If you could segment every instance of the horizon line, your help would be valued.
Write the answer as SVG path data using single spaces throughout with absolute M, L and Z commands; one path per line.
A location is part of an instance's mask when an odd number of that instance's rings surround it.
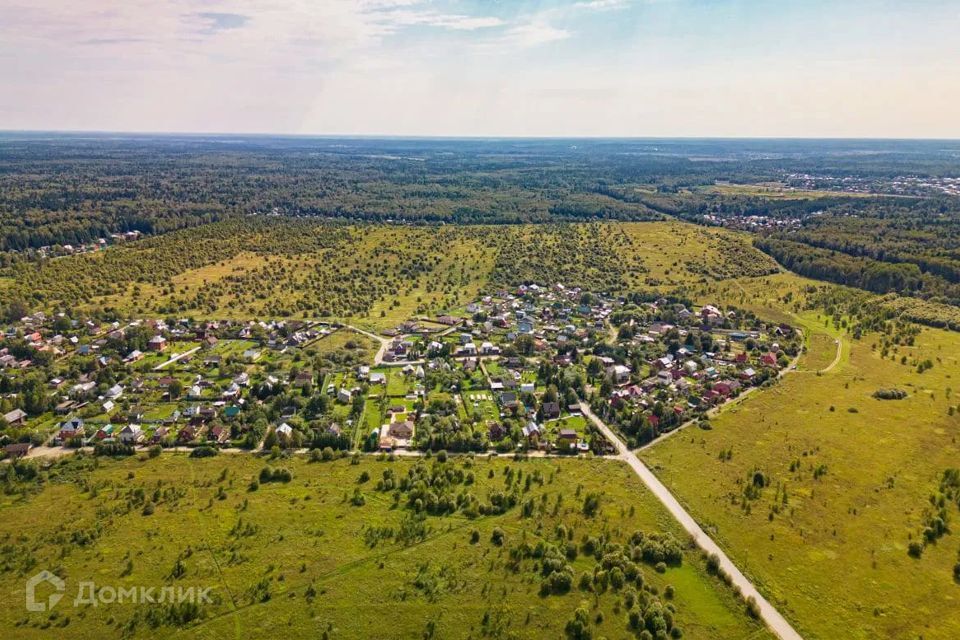
M 827 136 L 751 135 L 527 135 L 459 134 L 402 134 L 380 133 L 308 133 L 262 132 L 141 130 L 71 129 L 0 129 L 0 135 L 14 134 L 23 135 L 38 134 L 51 135 L 101 135 L 154 136 L 291 138 L 341 139 L 426 140 L 472 140 L 476 141 L 519 140 L 543 141 L 556 140 L 608 141 L 653 140 L 757 141 L 877 141 L 900 142 L 960 142 L 960 137 L 889 137 L 857 136 L 849 137 Z

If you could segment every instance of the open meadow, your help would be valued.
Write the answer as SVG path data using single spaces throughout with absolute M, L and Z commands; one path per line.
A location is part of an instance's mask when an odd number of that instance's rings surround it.
M 953 389 L 960 359 L 960 334 L 908 325 L 887 335 L 868 333 L 856 340 L 831 318 L 807 311 L 794 320 L 807 331 L 807 349 L 797 372 L 789 374 L 776 386 L 747 398 L 712 418 L 709 431 L 695 427 L 642 451 L 642 458 L 806 638 L 864 638 L 891 637 L 956 638 L 960 631 L 956 572 L 960 543 L 949 529 L 959 517 L 954 477 L 947 470 L 958 466 L 960 418 Z
M 30 479 L 7 476 L 2 497 L 0 591 L 6 602 L 23 602 L 25 579 L 46 567 L 67 582 L 65 599 L 51 612 L 27 613 L 19 606 L 0 611 L 0 626 L 18 638 L 47 638 L 51 632 L 77 638 L 125 637 L 286 638 L 483 638 L 559 637 L 581 625 L 598 637 L 621 637 L 649 629 L 680 629 L 684 638 L 733 639 L 770 637 L 723 582 L 708 573 L 703 557 L 689 548 L 678 526 L 622 463 L 604 460 L 516 460 L 479 458 L 375 459 L 371 457 L 312 462 L 303 457 L 272 459 L 226 454 L 202 460 L 170 453 L 119 460 L 83 458 L 61 460 Z M 211 586 L 212 603 L 198 608 L 124 603 L 72 606 L 80 580 L 114 588 Z

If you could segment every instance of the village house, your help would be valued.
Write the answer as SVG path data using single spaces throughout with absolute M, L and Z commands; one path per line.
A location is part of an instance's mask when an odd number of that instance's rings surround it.
M 112 439 L 114 435 L 114 426 L 111 424 L 106 424 L 98 429 L 94 434 L 93 439 L 97 441 L 104 441 Z
M 536 446 L 539 442 L 542 432 L 539 426 L 533 421 L 529 421 L 522 429 L 522 434 L 532 446 Z
M 144 436 L 141 425 L 129 424 L 119 432 L 119 439 L 123 444 L 132 445 L 140 444 Z
M 230 430 L 224 426 L 220 425 L 215 425 L 210 430 L 208 436 L 210 440 L 220 445 L 227 443 L 230 436 Z
M 560 417 L 560 406 L 558 402 L 544 402 L 541 407 L 543 419 L 548 420 L 555 419 Z
M 498 442 L 508 435 L 505 428 L 501 423 L 494 422 L 489 425 L 488 432 L 488 438 L 494 442 Z
M 285 422 L 277 427 L 275 431 L 278 437 L 287 439 L 293 435 L 293 428 Z
M 624 384 L 629 382 L 631 372 L 630 368 L 624 365 L 614 365 L 607 370 L 608 376 L 614 384 Z
M 500 348 L 496 346 L 492 342 L 487 341 L 481 343 L 480 351 L 481 355 L 498 355 L 500 352 Z
M 56 438 L 62 442 L 66 442 L 72 438 L 83 437 L 84 433 L 83 420 L 82 418 L 72 418 L 61 423 L 60 424 L 60 431 Z
M 406 421 L 392 422 L 390 425 L 389 433 L 391 437 L 408 440 L 413 437 L 414 431 L 414 423 L 409 420 L 404 420 Z
M 226 400 L 231 400 L 237 398 L 240 394 L 241 390 L 239 386 L 235 382 L 231 382 L 226 389 L 222 392 L 221 397 Z
M 701 318 L 704 323 L 711 326 L 719 324 L 723 322 L 723 316 L 719 310 L 714 305 L 705 305 L 701 310 Z
M 25 423 L 28 416 L 26 412 L 20 409 L 15 409 L 3 415 L 4 420 L 8 426 L 19 426 Z
M 54 410 L 57 415 L 65 415 L 69 413 L 77 407 L 77 403 L 68 399 L 61 402 L 56 405 Z
M 558 431 L 557 442 L 558 448 L 563 449 L 574 449 L 576 446 L 579 438 L 577 432 L 573 429 L 567 428 L 563 428 Z

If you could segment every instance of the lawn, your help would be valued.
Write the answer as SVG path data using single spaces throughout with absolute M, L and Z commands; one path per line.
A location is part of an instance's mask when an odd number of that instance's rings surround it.
M 412 375 L 406 375 L 397 367 L 385 367 L 372 370 L 387 375 L 386 393 L 388 396 L 401 397 L 408 395 L 414 391 L 416 384 L 416 378 Z
M 476 419 L 489 420 L 495 421 L 499 419 L 499 409 L 491 391 L 466 391 L 461 396 L 463 405 L 467 414 L 471 417 Z
M 581 601 L 588 610 L 593 637 L 629 636 L 622 589 L 588 594 L 575 586 L 567 593 L 540 595 L 541 574 L 536 559 L 512 560 L 512 555 L 542 540 L 555 540 L 556 527 L 564 524 L 577 542 L 605 531 L 610 540 L 625 542 L 632 532 L 681 534 L 679 528 L 624 464 L 609 461 L 479 460 L 465 464 L 476 479 L 469 491 L 482 498 L 506 485 L 507 471 L 535 479 L 527 490 L 516 476 L 518 490 L 537 507 L 524 518 L 518 505 L 503 514 L 468 518 L 461 513 L 418 519 L 408 506 L 394 506 L 391 492 L 377 491 L 374 485 L 387 469 L 404 478 L 414 460 L 310 463 L 304 458 L 269 462 L 292 471 L 292 482 L 262 483 L 255 492 L 247 487 L 268 462 L 251 456 L 225 455 L 203 461 L 166 453 L 159 458 L 57 463 L 42 489 L 0 499 L 0 536 L 4 541 L 0 591 L 8 603 L 23 603 L 25 577 L 47 567 L 65 577 L 67 595 L 53 613 L 30 613 L 12 604 L 0 610 L 0 634 L 20 638 L 71 637 L 169 637 L 185 626 L 182 635 L 195 638 L 276 638 L 279 624 L 284 638 L 528 637 L 559 637 Z M 639 565 L 647 586 L 676 609 L 673 619 L 685 638 L 733 639 L 770 637 L 719 580 L 708 575 L 700 554 L 685 550 L 680 564 L 659 573 L 646 563 Z M 215 603 L 201 607 L 199 617 L 179 625 L 165 608 L 131 603 L 71 606 L 80 580 L 103 586 L 209 586 Z M 575 575 L 590 574 L 598 561 L 581 551 L 571 563 Z M 600 497 L 597 515 L 585 516 L 581 504 L 591 492 Z M 363 506 L 352 504 L 355 486 L 363 497 Z M 491 541 L 496 529 L 503 532 L 502 547 Z M 152 515 L 144 515 L 144 500 L 154 505 Z M 464 458 L 446 464 L 462 468 Z M 663 595 L 670 584 L 673 598 Z M 364 473 L 372 480 L 357 483 Z

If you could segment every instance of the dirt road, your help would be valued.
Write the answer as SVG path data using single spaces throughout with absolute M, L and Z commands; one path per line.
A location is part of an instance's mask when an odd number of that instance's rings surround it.
M 692 537 L 700 548 L 709 554 L 715 554 L 719 559 L 721 569 L 731 576 L 733 584 L 738 587 L 745 598 L 753 597 L 759 608 L 761 617 L 771 630 L 782 640 L 801 640 L 801 637 L 783 617 L 758 591 L 709 536 L 702 529 L 670 492 L 643 463 L 616 435 L 608 426 L 593 413 L 588 405 L 581 403 L 581 411 L 615 446 L 621 459 L 628 464 L 648 488 Z

